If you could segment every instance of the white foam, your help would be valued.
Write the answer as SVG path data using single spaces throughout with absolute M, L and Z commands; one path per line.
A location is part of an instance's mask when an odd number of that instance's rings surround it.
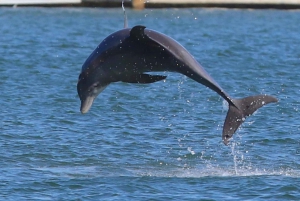
M 134 170 L 138 177 L 139 176 L 166 177 L 190 178 L 213 177 L 240 177 L 263 176 L 284 176 L 296 178 L 300 178 L 300 171 L 297 170 L 287 169 L 270 170 L 266 168 L 259 169 L 257 168 L 253 169 L 249 167 L 247 168 L 240 168 L 236 171 L 234 167 L 230 168 L 231 167 L 216 167 L 208 165 L 207 167 L 203 168 L 183 168 L 163 170 L 154 169 L 142 170 Z

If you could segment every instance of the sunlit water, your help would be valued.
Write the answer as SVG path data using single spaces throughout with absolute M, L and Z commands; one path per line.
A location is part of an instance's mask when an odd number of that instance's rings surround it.
M 168 77 L 165 81 L 147 85 L 116 83 L 106 88 L 96 100 L 89 113 L 82 115 L 79 111 L 80 104 L 76 89 L 77 79 L 84 61 L 99 43 L 109 34 L 123 27 L 123 14 L 121 9 L 41 8 L 0 8 L 0 87 L 1 91 L 0 108 L 1 126 L 0 141 L 0 199 L 5 200 L 204 200 L 300 200 L 300 100 L 300 36 L 299 31 L 300 11 L 260 10 L 189 9 L 174 9 L 134 11 L 127 9 L 130 27 L 140 24 L 171 36 L 187 48 L 221 86 L 234 98 L 263 93 L 276 96 L 280 102 L 265 106 L 248 119 L 234 136 L 229 146 L 225 146 L 221 140 L 222 127 L 227 110 L 226 105 L 216 93 L 180 74 L 164 72 Z

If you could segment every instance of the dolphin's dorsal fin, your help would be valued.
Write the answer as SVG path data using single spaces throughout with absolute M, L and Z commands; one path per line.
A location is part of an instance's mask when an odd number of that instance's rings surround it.
M 144 33 L 144 29 L 147 27 L 139 25 L 134 27 L 133 27 L 130 32 L 130 37 L 134 38 L 138 40 L 141 40 L 149 37 Z
M 136 75 L 126 76 L 121 80 L 122 82 L 131 83 L 136 83 L 145 84 L 152 83 L 163 80 L 168 76 L 155 75 L 145 74 L 134 74 Z
M 122 7 L 124 14 L 124 28 L 127 28 L 128 27 L 128 23 L 127 16 L 124 5 L 124 0 L 122 0 Z

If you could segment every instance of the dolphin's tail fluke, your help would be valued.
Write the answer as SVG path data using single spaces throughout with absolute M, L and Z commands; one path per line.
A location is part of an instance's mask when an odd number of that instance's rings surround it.
M 275 102 L 279 101 L 277 99 L 271 96 L 265 95 L 258 95 L 256 96 L 251 96 L 241 99 L 235 99 L 231 102 L 235 104 L 229 104 L 229 109 L 224 124 L 222 137 L 224 144 L 228 144 L 229 140 L 238 128 L 245 120 L 246 118 L 252 114 L 258 109 L 263 106 L 269 103 Z

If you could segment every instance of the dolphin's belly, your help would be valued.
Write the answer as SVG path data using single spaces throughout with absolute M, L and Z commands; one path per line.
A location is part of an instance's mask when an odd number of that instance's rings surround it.
M 136 52 L 129 52 L 125 54 L 120 54 L 114 55 L 110 57 L 105 61 L 101 67 L 104 71 L 109 72 L 112 74 L 121 76 L 125 74 L 141 74 L 145 72 L 150 72 L 157 71 L 155 72 L 164 71 L 176 71 L 175 67 L 174 66 L 174 61 L 167 56 L 163 55 L 143 54 L 139 54 Z

